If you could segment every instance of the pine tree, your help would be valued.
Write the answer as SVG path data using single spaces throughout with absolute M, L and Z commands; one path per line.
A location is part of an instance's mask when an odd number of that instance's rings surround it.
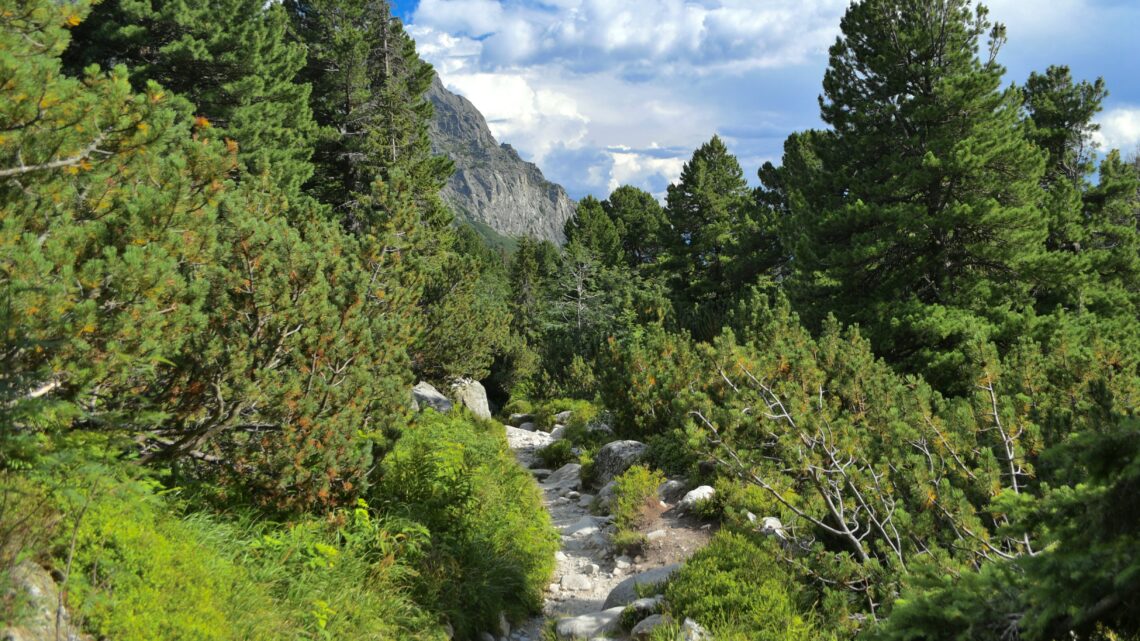
M 444 373 L 471 376 L 486 371 L 482 364 L 467 372 L 454 372 L 456 361 L 445 356 L 446 351 L 431 343 L 447 327 L 469 326 L 480 312 L 469 307 L 478 298 L 471 295 L 480 286 L 454 249 L 453 217 L 438 195 L 454 168 L 448 158 L 432 155 L 428 129 L 433 107 L 425 96 L 434 76 L 433 68 L 417 56 L 415 45 L 385 0 L 288 0 L 285 5 L 293 19 L 295 33 L 305 44 L 310 56 L 301 77 L 313 85 L 312 108 L 321 131 L 315 156 L 316 172 L 308 187 L 353 233 L 370 226 L 383 226 L 390 213 L 371 197 L 374 187 L 399 179 L 408 188 L 418 219 L 407 231 L 403 257 L 407 287 L 421 288 L 419 326 L 433 330 L 419 336 L 411 352 L 417 373 L 425 378 Z M 468 346 L 484 352 L 470 360 L 470 364 L 489 362 L 496 348 L 495 341 L 475 341 Z
M 410 183 L 424 223 L 437 233 L 450 225 L 451 219 L 438 194 L 453 170 L 449 160 L 432 155 L 427 132 L 433 107 L 424 95 L 430 85 L 435 71 L 417 56 L 414 41 L 408 36 L 386 0 L 289 0 L 284 4 L 293 19 L 295 33 L 308 50 L 308 61 L 301 77 L 312 85 L 312 108 L 321 132 L 315 156 L 316 172 L 309 186 L 321 201 L 332 206 L 351 229 L 363 223 L 358 219 L 369 216 L 368 203 L 374 181 L 390 181 L 392 171 L 402 171 Z
M 531 345 L 540 341 L 541 325 L 541 316 L 548 289 L 558 270 L 559 260 L 558 249 L 548 241 L 536 241 L 528 237 L 519 238 L 519 243 L 510 263 L 508 276 L 511 292 L 513 330 Z
M 670 227 L 663 270 L 668 274 L 673 300 L 682 325 L 700 338 L 708 338 L 716 334 L 738 291 L 752 282 L 762 269 L 750 246 L 756 236 L 762 233 L 757 221 L 755 201 L 738 162 L 717 135 L 698 149 L 683 169 L 679 181 L 668 188 L 666 214 Z
M 620 239 L 626 263 L 629 267 L 637 268 L 654 263 L 663 251 L 663 239 L 668 229 L 668 222 L 660 205 L 652 195 L 633 186 L 623 185 L 614 190 L 606 200 L 602 202 L 602 207 L 613 223 Z
M 218 200 L 224 195 L 235 161 L 223 143 L 192 123 L 189 105 L 149 82 L 144 93 L 135 93 L 123 66 L 106 73 L 93 70 L 81 80 L 61 74 L 60 54 L 68 44 L 69 29 L 82 22 L 87 4 L 62 4 L 41 0 L 0 11 L 0 76 L 6 79 L 0 88 L 0 230 L 0 392 L 3 420 L 28 421 L 23 427 L 63 427 L 76 420 L 103 429 L 149 429 L 161 422 L 165 409 L 160 393 L 173 363 L 207 322 L 208 269 L 217 249 Z
M 314 171 L 310 161 L 315 128 L 309 106 L 309 87 L 294 80 L 305 63 L 305 49 L 287 38 L 289 19 L 280 5 L 256 0 L 222 0 L 214 2 L 188 3 L 175 0 L 109 0 L 96 5 L 90 17 L 75 29 L 75 37 L 64 58 L 72 74 L 80 74 L 85 66 L 94 63 L 107 68 L 120 64 L 128 65 L 135 88 L 141 91 L 150 80 L 191 101 L 202 126 L 213 129 L 212 137 L 235 140 L 243 168 L 252 175 L 271 175 L 278 187 L 295 200 L 301 186 Z
M 1107 317 L 1115 317 L 1125 321 L 1128 326 L 1134 326 L 1136 315 L 1140 308 L 1140 171 L 1135 164 L 1124 161 L 1119 152 L 1113 149 L 1099 165 L 1099 183 L 1086 193 L 1083 253 L 1088 257 L 1093 283 L 1080 302 Z
M 622 246 L 618 231 L 614 224 L 600 202 L 592 196 L 587 196 L 578 203 L 575 215 L 566 221 L 563 229 L 568 245 L 575 244 L 586 250 L 605 267 L 616 266 L 622 259 Z
M 972 11 L 968 0 L 865 0 L 851 5 L 841 23 L 842 34 L 831 49 L 820 114 L 831 131 L 807 139 L 820 163 L 813 182 L 787 185 L 792 209 L 785 245 L 794 248 L 800 305 L 815 324 L 832 311 L 843 321 L 863 324 L 878 351 L 908 370 L 926 372 L 939 387 L 951 386 L 964 362 L 959 347 L 968 339 L 1000 336 L 1014 316 L 1029 303 L 1033 275 L 1042 258 L 1048 225 L 1038 208 L 1045 162 L 1020 125 L 1022 98 L 1017 88 L 1000 89 L 1003 70 L 995 58 L 1006 36 L 1002 25 L 990 25 L 984 6 Z
M 1044 74 L 1032 73 L 1023 90 L 1029 139 L 1049 155 L 1041 184 L 1045 194 L 1040 208 L 1048 221 L 1047 252 L 1041 265 L 1039 283 L 1035 295 L 1039 312 L 1052 312 L 1058 305 L 1070 309 L 1077 308 L 1095 279 L 1087 252 L 1081 249 L 1088 246 L 1088 233 L 1083 198 L 1089 188 L 1088 179 L 1094 167 L 1091 156 L 1095 146 L 1091 135 L 1099 128 L 1093 121 L 1107 92 L 1101 79 L 1092 82 L 1074 82 L 1067 67 L 1051 66 Z

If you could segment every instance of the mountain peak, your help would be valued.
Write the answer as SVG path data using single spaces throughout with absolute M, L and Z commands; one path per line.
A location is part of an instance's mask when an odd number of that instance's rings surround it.
M 437 74 L 427 95 L 435 107 L 430 129 L 433 153 L 448 156 L 455 164 L 455 172 L 442 192 L 442 196 L 460 218 L 476 225 L 482 224 L 505 236 L 528 236 L 561 244 L 564 240 L 563 225 L 575 213 L 575 204 L 561 186 L 546 180 L 541 171 L 535 164 L 524 161 L 510 144 L 496 142 L 483 116 L 469 100 L 446 89 Z

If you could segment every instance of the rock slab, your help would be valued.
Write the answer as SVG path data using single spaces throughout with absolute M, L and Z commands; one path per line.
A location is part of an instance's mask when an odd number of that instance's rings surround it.
M 429 407 L 441 413 L 447 413 L 452 409 L 453 405 L 452 401 L 445 396 L 429 383 L 422 381 L 414 386 L 412 392 L 416 410 L 420 411 Z
M 560 641 L 587 640 L 606 635 L 619 630 L 622 607 L 615 607 L 598 612 L 562 619 L 556 625 L 556 636 Z
M 646 444 L 631 440 L 621 440 L 606 444 L 599 449 L 594 458 L 594 481 L 599 486 L 603 486 L 625 471 L 644 457 L 649 448 Z
M 562 187 L 547 180 L 537 166 L 523 160 L 511 146 L 496 142 L 484 117 L 470 101 L 448 90 L 436 75 L 426 95 L 434 107 L 429 133 L 433 154 L 447 156 L 455 163 L 455 170 L 440 195 L 462 219 L 477 227 L 484 225 L 504 236 L 528 236 L 561 244 L 564 240 L 563 224 L 575 214 L 575 205 Z
M 638 599 L 637 586 L 653 586 L 662 584 L 681 568 L 681 564 L 671 564 L 628 577 L 613 588 L 607 597 L 603 607 L 607 609 L 617 607 L 623 607 L 632 603 Z
M 451 385 L 452 393 L 459 403 L 465 406 L 477 416 L 486 419 L 491 419 L 491 413 L 485 388 L 480 382 L 471 379 L 464 378 L 454 381 Z
M 684 511 L 691 510 L 698 502 L 712 499 L 715 495 L 715 488 L 705 485 L 696 488 L 685 495 L 678 504 L 678 508 Z

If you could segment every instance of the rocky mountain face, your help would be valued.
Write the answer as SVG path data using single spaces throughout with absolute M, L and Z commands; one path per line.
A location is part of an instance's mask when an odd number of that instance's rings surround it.
M 457 216 L 472 223 L 477 227 L 485 226 L 505 236 L 527 236 L 563 243 L 563 224 L 574 214 L 575 205 L 561 186 L 547 181 L 537 166 L 522 159 L 510 145 L 497 143 L 483 116 L 470 101 L 447 90 L 436 75 L 427 95 L 436 108 L 430 131 L 433 153 L 449 156 L 455 163 L 456 171 L 442 193 L 445 202 L 451 205 Z

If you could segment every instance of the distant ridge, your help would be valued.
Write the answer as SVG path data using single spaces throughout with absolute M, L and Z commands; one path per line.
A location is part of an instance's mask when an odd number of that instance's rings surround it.
M 575 204 L 561 186 L 546 180 L 541 171 L 535 164 L 524 161 L 510 145 L 498 143 L 492 135 L 484 117 L 470 101 L 445 89 L 437 74 L 427 95 L 435 107 L 430 132 L 433 153 L 449 156 L 455 163 L 456 171 L 442 192 L 443 199 L 454 209 L 457 216 L 482 231 L 488 228 L 504 236 L 527 236 L 538 239 L 547 239 L 559 244 L 564 241 L 563 224 L 574 214 Z

